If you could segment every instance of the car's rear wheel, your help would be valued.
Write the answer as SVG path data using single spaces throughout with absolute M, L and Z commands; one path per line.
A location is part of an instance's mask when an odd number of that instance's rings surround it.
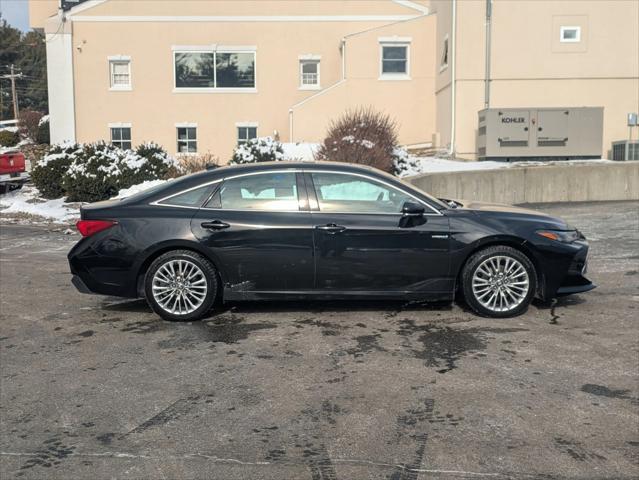
M 153 261 L 146 273 L 144 282 L 146 299 L 153 310 L 165 320 L 176 321 L 191 321 L 200 319 L 210 310 L 215 301 L 217 293 L 217 277 L 215 268 L 210 261 L 201 255 L 188 250 L 175 250 L 163 254 Z
M 500 318 L 516 316 L 526 311 L 536 292 L 536 274 L 534 266 L 528 257 L 520 251 L 508 246 L 493 246 L 475 253 L 468 261 L 462 270 L 462 286 L 465 300 L 472 309 L 481 315 Z

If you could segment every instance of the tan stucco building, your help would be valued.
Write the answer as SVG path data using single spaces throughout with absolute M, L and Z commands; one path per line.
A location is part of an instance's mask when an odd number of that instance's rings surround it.
M 477 112 L 485 107 L 488 82 L 490 107 L 604 106 L 604 150 L 611 141 L 627 137 L 626 113 L 639 110 L 639 0 L 563 1 L 513 0 L 444 0 L 420 1 L 398 0 L 88 0 L 58 13 L 58 0 L 30 1 L 31 26 L 46 29 L 52 141 L 74 140 L 83 142 L 104 139 L 126 146 L 152 140 L 161 143 L 170 151 L 212 152 L 227 161 L 235 144 L 253 136 L 278 135 L 283 142 L 320 141 L 329 122 L 345 110 L 367 105 L 390 114 L 399 123 L 402 144 L 434 144 L 463 158 L 476 159 Z M 490 29 L 486 29 L 486 5 L 492 5 Z

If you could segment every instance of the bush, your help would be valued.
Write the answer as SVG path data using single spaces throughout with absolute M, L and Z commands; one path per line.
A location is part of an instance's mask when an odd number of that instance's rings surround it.
M 61 145 L 55 145 L 51 147 L 41 160 L 37 161 L 32 169 L 31 175 L 31 179 L 44 198 L 53 199 L 58 198 L 64 195 L 65 191 L 63 184 L 63 177 L 66 175 L 71 164 L 82 152 L 81 146 L 76 144 L 65 144 Z
M 418 158 L 410 156 L 406 150 L 400 147 L 396 147 L 393 151 L 393 156 L 394 174 L 399 177 L 403 177 L 420 173 L 420 162 Z
M 229 164 L 241 164 L 272 161 L 280 161 L 284 159 L 284 154 L 282 146 L 280 142 L 270 137 L 264 137 L 249 140 L 245 143 L 235 148 L 233 156 Z
M 68 196 L 69 201 L 93 202 L 107 199 L 116 195 L 119 190 L 150 180 L 166 178 L 172 169 L 178 169 L 177 162 L 172 158 L 159 146 L 151 143 L 139 146 L 136 151 L 122 150 L 110 144 L 101 142 L 82 146 L 82 153 L 74 159 L 63 179 L 63 186 Z
M 172 178 L 182 175 L 184 172 L 178 160 L 172 157 L 159 145 L 152 142 L 148 142 L 140 145 L 135 149 L 135 153 L 139 156 L 147 160 L 133 176 L 133 185 L 145 181 L 150 180 Z
M 0 146 L 11 147 L 17 145 L 20 141 L 20 137 L 18 133 L 14 131 L 8 130 L 0 130 Z
M 176 160 L 171 157 L 158 145 L 151 143 L 141 145 L 134 151 L 120 149 L 110 144 L 100 143 L 79 145 L 73 144 L 51 146 L 47 154 L 34 167 L 32 171 L 33 182 L 45 198 L 58 198 L 67 193 L 69 201 L 90 202 L 108 199 L 115 195 L 122 189 L 147 181 L 167 178 L 172 175 L 176 176 L 182 171 Z
M 205 153 L 203 154 L 178 156 L 178 161 L 185 174 L 194 173 L 205 170 L 219 167 L 219 158 L 210 153 Z
M 48 116 L 44 116 L 41 120 L 38 126 L 37 135 L 36 133 L 35 142 L 38 144 L 50 144 L 50 127 L 49 123 Z
M 331 122 L 327 131 L 327 135 L 316 154 L 316 159 L 330 161 L 354 163 L 371 166 L 390 173 L 394 172 L 394 158 L 393 151 L 397 144 L 396 124 L 388 115 L 377 112 L 369 108 L 362 108 L 352 111 L 348 111 L 336 121 Z
M 23 135 L 35 142 L 38 134 L 40 121 L 43 117 L 43 114 L 39 112 L 31 110 L 21 110 L 19 116 L 19 126 Z

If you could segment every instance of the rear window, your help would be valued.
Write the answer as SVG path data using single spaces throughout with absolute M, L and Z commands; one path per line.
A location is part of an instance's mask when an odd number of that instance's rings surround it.
M 157 203 L 163 205 L 174 206 L 195 207 L 200 208 L 209 196 L 213 185 L 208 185 L 197 188 L 175 195 Z

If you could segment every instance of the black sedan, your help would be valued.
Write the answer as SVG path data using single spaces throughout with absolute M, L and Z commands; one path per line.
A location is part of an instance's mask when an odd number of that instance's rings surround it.
M 314 298 L 319 299 L 356 298 L 431 301 L 453 300 L 458 293 L 477 314 L 503 318 L 523 313 L 534 297 L 547 301 L 557 296 L 588 291 L 595 287 L 585 276 L 588 244 L 581 233 L 561 220 L 535 211 L 507 206 L 437 199 L 394 177 L 374 169 L 342 163 L 276 162 L 219 168 L 181 178 L 123 200 L 100 202 L 83 207 L 77 226 L 83 237 L 68 255 L 74 284 L 80 292 L 135 298 L 144 296 L 155 312 L 167 320 L 195 320 L 207 314 L 216 301 Z

